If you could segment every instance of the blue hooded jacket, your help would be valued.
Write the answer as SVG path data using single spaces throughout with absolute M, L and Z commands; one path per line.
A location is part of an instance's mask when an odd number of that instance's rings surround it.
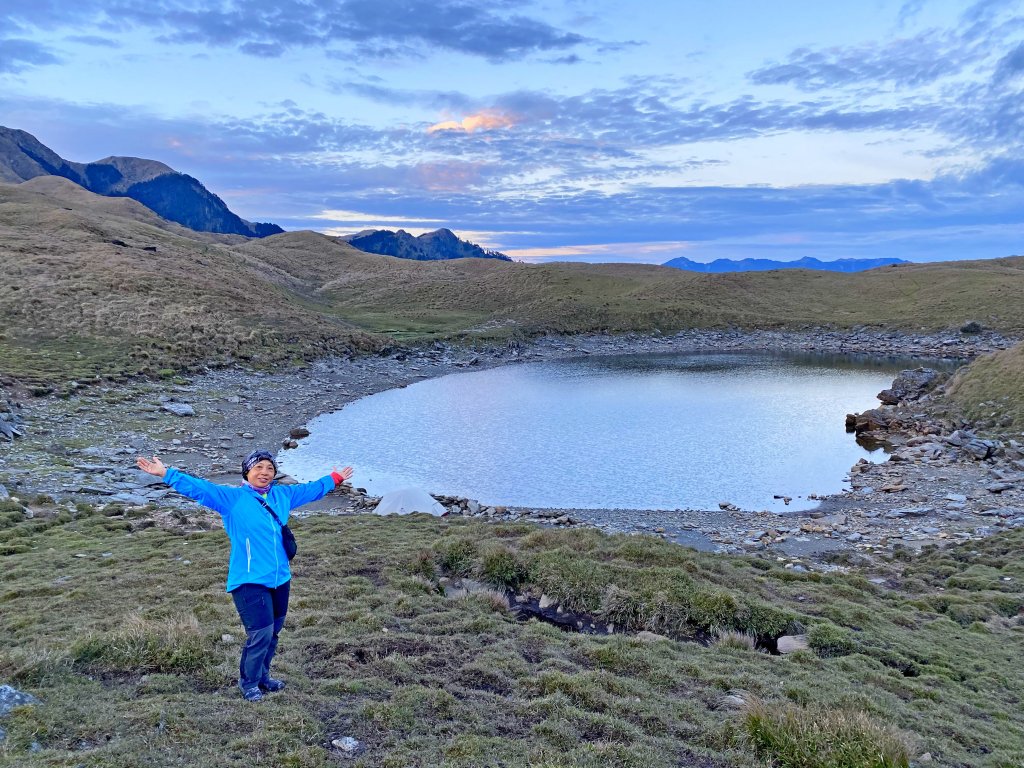
M 275 588 L 287 582 L 291 577 L 288 559 L 284 551 L 280 527 L 270 514 L 258 501 L 259 495 L 251 486 L 236 487 L 220 485 L 190 475 L 174 468 L 168 468 L 163 481 L 175 490 L 220 514 L 231 543 L 231 549 L 226 590 L 230 592 L 242 584 L 257 584 Z M 282 524 L 287 524 L 291 510 L 324 497 L 335 485 L 333 477 L 329 475 L 316 481 L 294 485 L 272 485 L 263 499 L 273 510 Z

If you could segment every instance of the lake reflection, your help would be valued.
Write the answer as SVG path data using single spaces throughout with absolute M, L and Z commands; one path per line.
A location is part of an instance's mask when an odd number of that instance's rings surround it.
M 491 370 L 455 374 L 367 397 L 310 423 L 311 435 L 295 450 L 282 454 L 282 469 L 303 480 L 321 476 L 324 469 L 343 462 L 356 467 L 353 483 L 376 495 L 405 486 L 479 499 L 482 503 L 538 507 L 648 509 L 716 509 L 725 500 L 746 509 L 796 509 L 814 506 L 805 496 L 841 491 L 848 468 L 867 453 L 844 429 L 844 414 L 877 406 L 876 393 L 890 385 L 900 363 L 748 353 L 598 357 L 508 366 Z M 788 508 L 775 495 L 793 497 Z

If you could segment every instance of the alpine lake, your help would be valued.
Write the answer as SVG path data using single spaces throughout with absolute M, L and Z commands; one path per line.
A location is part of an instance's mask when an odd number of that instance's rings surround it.
M 449 375 L 368 396 L 310 422 L 311 436 L 282 456 L 282 469 L 302 481 L 320 476 L 325 467 L 353 465 L 352 484 L 378 496 L 398 488 L 417 487 L 432 493 L 468 497 L 489 505 L 536 508 L 650 510 L 715 509 L 726 502 L 744 509 L 778 511 L 814 508 L 817 497 L 846 489 L 849 468 L 860 459 L 885 461 L 884 449 L 868 450 L 844 430 L 845 415 L 878 406 L 877 393 L 890 386 L 898 370 L 935 362 L 829 355 L 732 352 L 655 355 L 594 356 L 514 365 Z

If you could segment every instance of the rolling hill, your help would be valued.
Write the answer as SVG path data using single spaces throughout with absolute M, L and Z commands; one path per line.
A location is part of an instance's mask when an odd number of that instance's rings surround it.
M 387 338 L 502 337 L 512 333 L 672 330 L 699 327 L 956 329 L 968 319 L 1005 332 L 1024 333 L 1024 258 L 891 266 L 855 274 L 791 270 L 760 273 L 699 274 L 652 265 L 553 263 L 534 265 L 473 258 L 423 262 L 369 254 L 313 231 L 283 233 L 260 239 L 195 232 L 166 221 L 132 200 L 99 196 L 56 176 L 43 176 L 19 185 L 0 185 L 0 256 L 5 268 L 5 286 L 0 292 L 0 372 L 27 380 L 56 380 L 98 374 L 122 375 L 241 360 L 260 364 L 385 345 Z

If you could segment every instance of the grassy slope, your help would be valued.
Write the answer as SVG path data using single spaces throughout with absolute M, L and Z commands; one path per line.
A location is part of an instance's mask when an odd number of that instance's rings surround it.
M 970 419 L 1003 429 L 1024 430 L 1024 344 L 980 358 L 957 374 L 947 388 L 948 396 Z
M 357 328 L 297 301 L 296 287 L 288 276 L 232 248 L 241 239 L 199 235 L 161 220 L 130 200 L 99 198 L 65 181 L 57 196 L 34 191 L 30 182 L 20 186 L 0 186 L 0 251 L 5 269 L 5 289 L 0 294 L 0 370 L 19 378 L 46 380 L 97 374 L 151 372 L 162 368 L 233 359 L 278 359 L 292 355 L 339 351 L 370 342 Z
M 362 253 L 341 242 L 310 232 L 288 233 L 257 241 L 195 233 L 162 220 L 131 200 L 98 197 L 62 179 L 47 178 L 18 185 L 0 185 L 0 252 L 9 286 L 0 292 L 0 371 L 30 380 L 141 372 L 233 359 L 271 361 L 377 344 L 365 332 L 385 332 L 399 338 L 506 334 L 511 332 L 675 329 L 735 325 L 747 327 L 876 326 L 910 329 L 955 328 L 971 318 L 1003 331 L 1024 332 L 1024 304 L 1014 299 L 1024 293 L 1024 258 L 945 264 L 899 266 L 851 275 L 806 271 L 705 275 L 648 265 L 523 264 L 471 259 L 440 262 L 414 262 Z
M 1004 330 L 1024 330 L 1024 307 L 1013 299 L 1024 287 L 1024 257 L 989 261 L 892 267 L 853 275 L 797 270 L 773 272 L 706 275 L 647 265 L 598 265 L 562 263 L 535 265 L 478 262 L 471 260 L 436 263 L 410 263 L 387 272 L 367 271 L 327 285 L 324 289 L 353 321 L 377 314 L 403 321 L 436 319 L 436 330 L 448 332 L 463 330 L 443 317 L 446 311 L 459 310 L 483 320 L 513 320 L 526 331 L 555 329 L 562 331 L 668 329 L 738 325 L 749 327 L 797 327 L 813 325 L 884 326 L 913 330 L 957 327 L 970 318 Z
M 792 733 L 799 718 L 840 720 L 862 741 L 866 727 L 935 758 L 934 765 L 1008 768 L 1024 762 L 1024 672 L 1019 665 L 1024 639 L 1017 612 L 1024 606 L 1024 531 L 891 564 L 899 588 L 876 587 L 861 576 L 798 574 L 755 559 L 704 555 L 653 539 L 424 518 L 309 518 L 296 524 L 300 547 L 292 604 L 277 666 L 291 687 L 260 707 L 244 703 L 233 686 L 241 629 L 223 587 L 227 543 L 220 531 L 185 535 L 145 525 L 138 513 L 81 510 L 73 515 L 42 502 L 31 521 L 9 505 L 0 508 L 0 562 L 6 574 L 0 596 L 0 679 L 36 694 L 46 705 L 20 709 L 2 722 L 10 737 L 0 744 L 0 766 L 278 765 L 331 766 L 330 740 L 353 735 L 369 748 L 355 766 L 690 766 L 748 768 L 787 753 L 782 739 L 746 742 L 747 719 L 722 701 L 735 688 L 765 700 L 769 712 L 789 715 L 780 732 Z M 814 650 L 780 658 L 745 648 L 680 641 L 645 644 L 630 636 L 578 636 L 536 622 L 520 623 L 486 597 L 447 599 L 436 592 L 436 578 L 454 572 L 541 593 L 636 629 L 646 627 L 684 639 L 716 627 L 747 631 L 769 640 L 798 625 L 809 627 Z M 903 764 L 818 758 L 780 764 L 853 768 Z M 43 750 L 33 756 L 25 752 L 34 740 Z M 816 737 L 805 734 L 796 740 L 803 748 Z

